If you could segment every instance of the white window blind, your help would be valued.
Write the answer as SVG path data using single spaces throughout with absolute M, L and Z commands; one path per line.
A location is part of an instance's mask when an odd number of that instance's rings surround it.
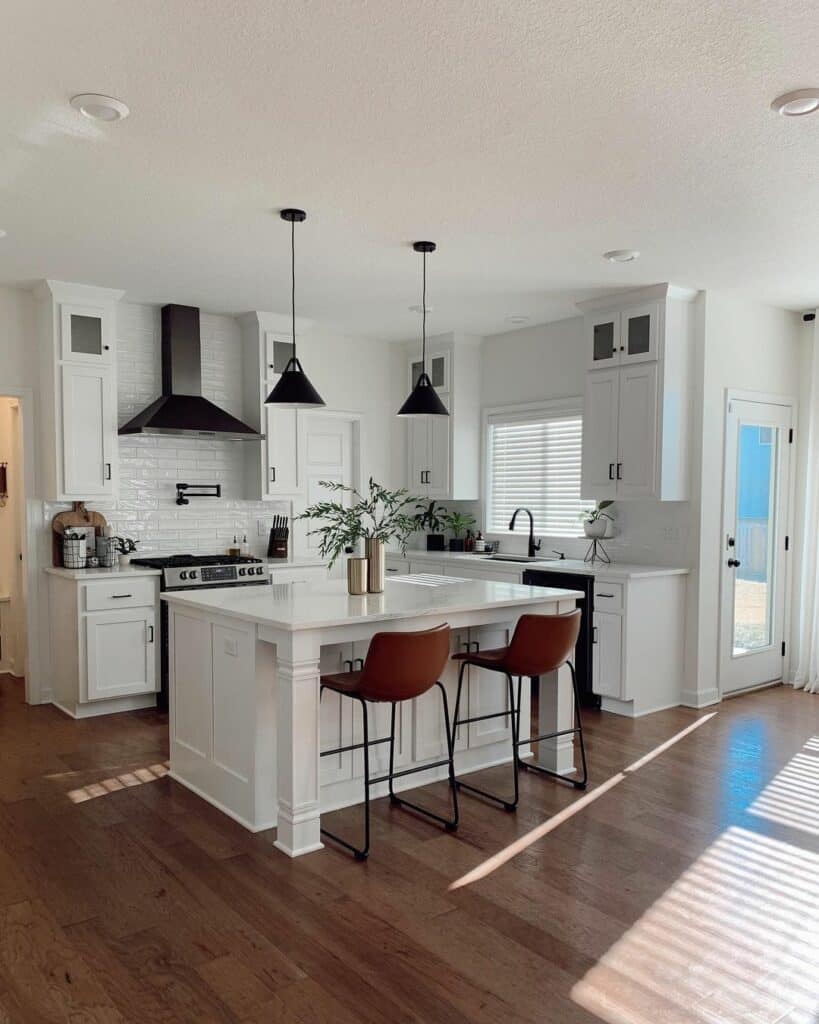
M 488 419 L 488 505 L 487 528 L 489 532 L 507 533 L 511 516 L 518 507 L 528 507 L 533 515 L 536 534 L 557 537 L 576 537 L 582 534 L 580 513 L 594 504 L 581 499 L 581 469 L 582 417 L 578 411 L 544 411 L 528 414 L 495 414 Z M 528 516 L 518 516 L 516 532 L 529 532 Z

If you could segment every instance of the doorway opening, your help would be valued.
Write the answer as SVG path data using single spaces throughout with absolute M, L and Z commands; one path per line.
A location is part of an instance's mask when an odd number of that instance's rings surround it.
M 721 586 L 721 626 L 720 685 L 723 696 L 781 680 L 785 653 L 785 636 L 790 497 L 790 462 L 793 416 L 793 408 L 789 401 L 761 401 L 729 396 L 726 421 Z
M 20 397 L 0 395 L 0 675 L 15 677 L 21 681 L 27 674 L 27 590 L 23 559 L 26 529 L 25 500 L 25 470 L 22 403 Z

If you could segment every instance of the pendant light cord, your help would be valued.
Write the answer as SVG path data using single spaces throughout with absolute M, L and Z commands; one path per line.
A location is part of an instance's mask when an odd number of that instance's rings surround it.
M 295 315 L 295 244 L 294 240 L 295 230 L 295 221 L 291 221 L 291 312 L 292 330 L 293 352 L 293 359 L 296 360 L 296 338 Z
M 425 353 L 426 339 L 426 312 L 427 308 L 426 303 L 426 252 L 422 253 L 423 263 L 422 306 L 422 373 L 426 373 Z

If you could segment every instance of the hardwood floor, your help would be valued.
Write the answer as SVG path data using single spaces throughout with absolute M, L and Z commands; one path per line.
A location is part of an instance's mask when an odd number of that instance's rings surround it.
M 50 707 L 26 707 L 20 682 L 0 675 L 0 1022 L 282 1022 L 286 1024 L 525 1022 L 819 1022 L 819 699 L 783 687 L 724 702 L 715 717 L 634 772 L 626 768 L 702 715 L 682 708 L 634 721 L 586 713 L 592 789 L 622 771 L 624 776 L 600 797 L 477 882 L 451 891 L 450 884 L 579 799 L 579 793 L 535 776 L 523 775 L 521 809 L 513 816 L 463 795 L 461 829 L 453 837 L 379 800 L 374 806 L 372 857 L 364 866 L 332 847 L 292 862 L 272 848 L 273 832 L 253 836 L 162 774 L 167 752 L 167 722 L 153 711 L 75 722 Z M 357 810 L 331 815 L 337 830 L 356 827 Z M 443 803 L 447 792 L 440 784 L 425 789 L 425 797 Z M 484 773 L 484 782 L 504 786 L 503 768 Z

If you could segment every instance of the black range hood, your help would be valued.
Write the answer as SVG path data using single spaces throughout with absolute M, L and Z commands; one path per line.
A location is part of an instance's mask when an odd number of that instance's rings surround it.
M 260 440 L 264 436 L 201 395 L 201 381 L 200 310 L 195 307 L 170 304 L 162 307 L 161 313 L 162 395 L 118 430 L 120 435 L 146 434 L 161 435 L 180 435 L 231 440 Z

